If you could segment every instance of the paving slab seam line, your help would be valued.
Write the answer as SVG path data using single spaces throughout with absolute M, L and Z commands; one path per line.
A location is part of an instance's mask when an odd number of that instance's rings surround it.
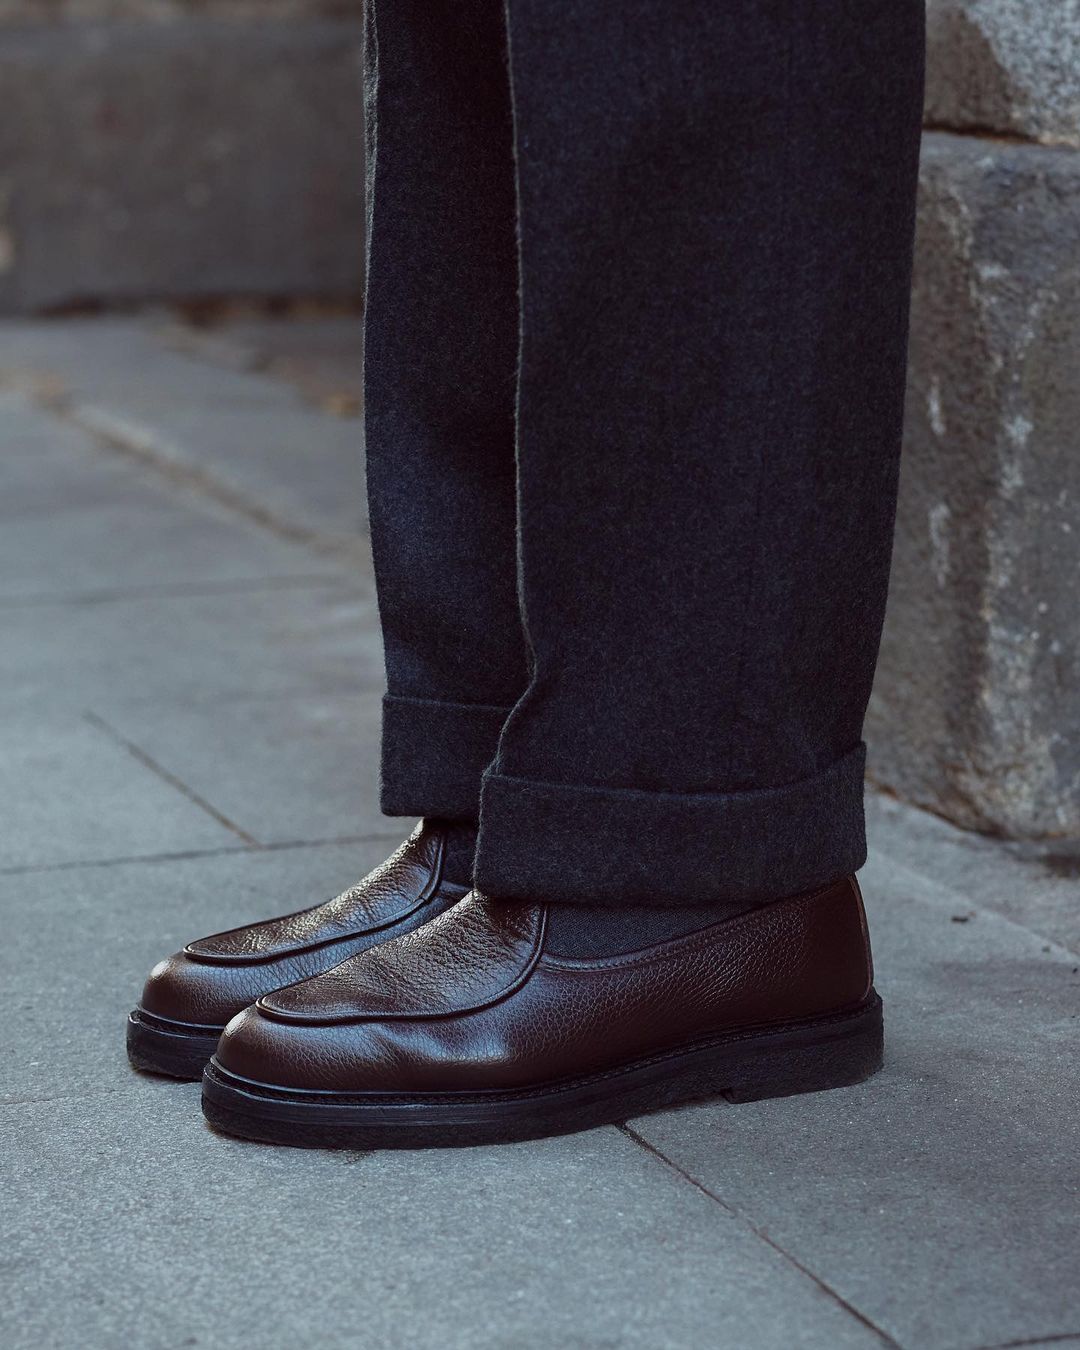
M 287 688 L 262 691 L 250 689 L 215 691 L 208 695 L 193 693 L 189 699 L 189 706 L 197 710 L 206 707 L 226 708 L 234 704 L 276 704 L 293 703 L 298 704 L 352 698 L 366 694 L 381 693 L 385 690 L 385 680 L 382 674 L 351 674 L 347 682 L 339 682 L 338 677 L 330 678 L 324 688 L 301 689 Z M 154 696 L 129 695 L 123 706 L 139 707 Z
M 1037 1347 L 1056 1345 L 1067 1341 L 1080 1340 L 1080 1329 L 1073 1331 L 1053 1334 L 1049 1336 L 1041 1336 L 1011 1340 L 1007 1342 L 977 1347 L 977 1350 L 1037 1350 Z
M 97 714 L 87 710 L 84 714 L 84 720 L 101 731 L 122 747 L 137 761 L 149 769 L 223 826 L 253 847 L 260 849 L 264 847 L 256 839 L 154 759 L 135 743 L 129 740 Z
M 745 1226 L 793 1267 L 814 1283 L 816 1287 L 848 1314 L 870 1331 L 890 1350 L 903 1350 L 901 1344 L 850 1303 L 817 1274 L 797 1259 L 744 1213 L 735 1208 L 647 1140 L 629 1125 L 624 1124 L 616 1126 L 622 1133 Z
M 94 591 L 58 593 L 42 593 L 19 596 L 0 597 L 0 609 L 6 610 L 45 607 L 62 607 L 110 603 L 141 599 L 196 598 L 277 592 L 308 589 L 354 590 L 358 600 L 368 599 L 357 586 L 352 575 L 343 572 L 340 577 L 330 574 L 315 574 L 286 577 L 215 582 L 167 583 L 137 587 L 124 587 Z
M 94 1099 L 125 1092 L 130 1089 L 125 1085 L 119 1085 L 115 1087 L 63 1094 L 6 1098 L 0 1098 L 0 1109 L 21 1106 L 39 1104 L 46 1104 L 64 1101 L 77 1101 Z
M 0 867 L 0 877 L 31 875 L 46 873 L 143 864 L 159 864 L 235 855 L 257 854 L 311 848 L 344 846 L 362 843 L 391 842 L 400 840 L 400 832 L 391 833 L 387 831 L 353 836 L 340 836 L 311 840 L 277 841 L 256 846 L 235 845 L 206 849 L 196 849 L 154 854 L 122 855 L 105 859 L 76 859 L 57 863 L 23 864 Z
M 177 485 L 198 492 L 276 536 L 309 548 L 320 555 L 353 558 L 360 552 L 359 543 L 332 538 L 311 527 L 297 524 L 208 471 L 164 450 L 151 429 L 112 415 L 105 409 L 60 398 L 45 402 L 55 413 L 90 435 L 98 447 L 133 458 L 150 467 Z
M 329 556 L 352 562 L 364 556 L 365 548 L 359 537 L 355 541 L 326 535 L 314 529 L 291 522 L 237 488 L 205 470 L 165 451 L 151 429 L 115 416 L 95 405 L 78 403 L 68 392 L 44 385 L 33 377 L 15 378 L 8 372 L 0 372 L 0 388 L 12 390 L 29 397 L 37 407 L 87 433 L 97 450 L 120 454 L 148 466 L 175 485 L 206 497 L 276 536 L 309 548 L 319 556 Z
M 256 849 L 241 845 L 234 845 L 211 849 L 189 850 L 158 854 L 142 855 L 122 855 L 105 859 L 78 859 L 55 863 L 23 864 L 0 867 L 0 877 L 32 876 L 40 874 L 96 868 L 108 868 L 139 863 L 169 863 L 203 858 L 262 852 L 262 848 Z

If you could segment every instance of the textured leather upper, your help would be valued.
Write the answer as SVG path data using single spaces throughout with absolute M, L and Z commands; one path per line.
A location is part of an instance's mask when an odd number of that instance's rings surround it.
M 417 930 L 366 954 L 368 960 L 350 959 L 319 976 L 262 996 L 260 1006 L 282 1020 L 350 1021 L 363 1019 L 442 1016 L 476 1009 L 504 996 L 540 954 L 544 914 L 543 906 L 500 905 L 475 893 L 432 921 L 422 939 Z
M 474 891 L 426 927 L 350 958 L 325 974 L 264 997 L 228 1024 L 216 1058 L 226 1070 L 257 1082 L 284 1088 L 360 1093 L 456 1092 L 525 1087 L 595 1073 L 704 1038 L 745 1028 L 790 1022 L 852 1008 L 869 994 L 872 976 L 864 914 L 856 882 L 852 877 L 818 892 L 775 902 L 693 934 L 622 956 L 587 962 L 557 957 L 544 950 L 545 906 L 493 901 Z
M 192 959 L 215 963 L 244 963 L 295 954 L 356 933 L 389 927 L 405 918 L 429 898 L 429 893 L 439 878 L 443 840 L 440 831 L 420 825 L 393 855 L 353 887 L 326 902 L 295 913 L 223 932 L 188 944 L 183 952 Z
M 444 850 L 443 832 L 423 822 L 387 860 L 349 890 L 320 905 L 197 940 L 155 967 L 145 986 L 141 1009 L 162 1018 L 210 1028 L 220 1028 L 237 1012 L 263 994 L 293 981 L 307 979 L 387 938 L 407 932 L 461 897 L 467 888 L 446 882 L 441 875 Z

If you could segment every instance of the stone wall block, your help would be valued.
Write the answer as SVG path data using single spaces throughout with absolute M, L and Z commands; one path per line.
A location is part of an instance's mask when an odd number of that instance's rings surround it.
M 884 786 L 963 825 L 1015 837 L 1039 839 L 1080 834 L 1080 157 L 1068 152 L 931 134 L 924 141 L 907 422 L 893 582 L 880 667 L 869 719 L 872 776 Z
M 181 16 L 165 22 L 116 22 L 0 28 L 0 87 L 4 89 L 5 115 L 0 121 L 0 311 L 30 311 L 94 301 L 116 302 L 226 295 L 359 295 L 364 252 L 361 24 L 330 19 L 251 21 Z
M 1080 0 L 928 0 L 928 51 L 927 122 L 932 127 L 1030 139 L 1043 143 L 1080 147 Z

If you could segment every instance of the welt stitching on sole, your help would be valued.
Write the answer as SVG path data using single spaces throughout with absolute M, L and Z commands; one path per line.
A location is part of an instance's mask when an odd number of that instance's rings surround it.
M 674 1061 L 701 1052 L 739 1044 L 752 1040 L 804 1031 L 820 1030 L 855 1022 L 880 1010 L 882 1000 L 876 995 L 857 1008 L 819 1018 L 772 1026 L 751 1028 L 685 1046 L 608 1070 L 547 1086 L 472 1094 L 432 1093 L 368 1094 L 306 1093 L 274 1088 L 243 1079 L 210 1061 L 205 1074 L 214 1085 L 251 1098 L 315 1108 L 355 1105 L 375 1108 L 398 1105 L 486 1105 L 557 1098 L 561 1094 L 628 1075 L 635 1072 Z

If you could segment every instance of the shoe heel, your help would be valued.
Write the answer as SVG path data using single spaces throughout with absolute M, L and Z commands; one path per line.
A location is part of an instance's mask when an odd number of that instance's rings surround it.
M 879 1071 L 883 1063 L 883 1024 L 881 999 L 874 993 L 868 1003 L 856 1013 L 821 1024 L 754 1039 L 744 1059 L 730 1076 L 722 1095 L 734 1104 L 854 1085 L 867 1079 Z

